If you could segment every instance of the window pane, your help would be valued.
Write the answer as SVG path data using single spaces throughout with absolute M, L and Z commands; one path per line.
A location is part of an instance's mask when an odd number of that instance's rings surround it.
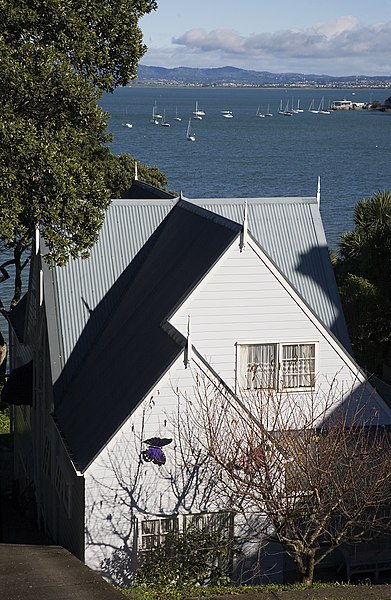
M 160 523 L 161 525 L 161 533 L 163 534 L 170 533 L 178 531 L 178 517 L 174 517 L 172 518 L 161 519 Z
M 155 534 L 159 532 L 159 520 L 147 520 L 141 522 L 142 528 L 142 533 L 143 535 L 150 534 Z
M 291 344 L 289 345 L 283 345 L 282 362 L 282 380 L 284 388 L 292 388 L 313 387 L 315 376 L 315 344 Z
M 159 545 L 160 539 L 160 527 L 159 520 L 149 520 L 141 522 L 142 543 L 141 545 L 143 550 L 149 550 Z
M 210 533 L 216 533 L 220 534 L 222 538 L 228 539 L 232 534 L 233 515 L 231 513 L 222 512 L 218 513 L 205 513 L 184 515 L 183 520 L 183 527 L 184 531 L 190 530 L 195 528 Z
M 274 388 L 275 383 L 276 348 L 275 344 L 263 344 L 261 345 L 245 345 L 240 346 L 240 365 L 241 387 L 249 390 L 267 388 Z

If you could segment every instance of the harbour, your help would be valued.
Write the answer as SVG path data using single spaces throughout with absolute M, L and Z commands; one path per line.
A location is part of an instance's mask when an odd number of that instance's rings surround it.
M 359 200 L 391 186 L 389 167 L 391 150 L 389 142 L 391 123 L 390 115 L 372 110 L 337 110 L 314 114 L 308 110 L 313 99 L 316 109 L 322 101 L 326 109 L 335 101 L 345 99 L 359 103 L 382 102 L 390 95 L 388 90 L 289 89 L 193 88 L 147 87 L 134 86 L 119 89 L 101 99 L 101 106 L 110 114 L 109 127 L 113 137 L 110 148 L 117 154 L 128 152 L 136 159 L 159 168 L 166 174 L 169 189 L 191 198 L 230 197 L 316 196 L 317 178 L 321 177 L 321 211 L 329 247 L 336 250 L 341 233 L 353 228 L 353 209 Z M 151 112 L 155 105 L 171 126 L 167 128 L 151 124 Z M 278 113 L 280 104 L 300 110 L 287 119 Z M 194 143 L 189 144 L 186 136 L 189 120 Z M 132 128 L 121 127 L 125 113 L 131 122 Z M 202 109 L 202 118 L 194 118 L 196 102 Z M 259 118 L 258 112 L 271 114 L 270 118 Z M 223 118 L 223 111 L 228 111 L 232 118 Z

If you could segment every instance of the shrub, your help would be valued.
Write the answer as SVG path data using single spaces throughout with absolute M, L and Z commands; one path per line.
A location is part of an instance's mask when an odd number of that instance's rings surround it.
M 153 549 L 144 558 L 141 566 L 136 573 L 134 581 L 134 586 L 155 586 L 182 589 L 187 586 L 227 585 L 230 581 L 229 577 L 232 558 L 235 550 L 232 542 L 224 538 L 218 533 L 204 531 L 197 529 L 191 529 L 183 533 L 170 533 L 166 535 L 164 545 Z

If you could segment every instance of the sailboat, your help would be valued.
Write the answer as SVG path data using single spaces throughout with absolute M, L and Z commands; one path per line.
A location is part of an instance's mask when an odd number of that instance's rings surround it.
M 293 116 L 293 114 L 289 109 L 289 100 L 286 104 L 284 111 L 281 113 L 285 116 Z
M 293 114 L 298 114 L 299 111 L 294 107 L 294 103 L 293 98 L 292 96 L 291 104 L 291 108 L 290 112 Z
M 223 117 L 228 118 L 233 118 L 233 114 L 232 111 L 228 110 L 222 110 L 221 113 Z
M 260 111 L 260 105 L 259 105 L 257 110 L 256 112 L 256 116 L 259 117 L 264 118 L 265 116 L 266 115 L 261 112 Z
M 178 111 L 176 106 L 176 111 L 174 119 L 178 121 L 181 121 L 181 117 L 178 116 Z
M 157 108 L 157 103 L 155 100 L 154 110 L 154 114 L 156 119 L 161 119 L 162 117 L 162 115 L 158 113 Z
M 205 112 L 201 110 L 199 110 L 198 106 L 198 102 L 197 100 L 195 106 L 195 110 L 193 113 L 195 119 L 202 120 L 202 118 L 205 114 Z
M 191 118 L 190 116 L 188 123 L 187 131 L 186 135 L 186 139 L 189 141 L 195 141 L 195 135 L 190 132 L 191 122 Z
M 319 107 L 318 113 L 319 112 L 321 114 L 330 114 L 332 113 L 328 110 L 324 108 L 324 97 L 322 97 Z
M 272 117 L 273 115 L 270 111 L 270 105 L 268 104 L 267 112 L 265 113 L 265 117 Z
M 170 127 L 170 123 L 166 121 L 165 116 L 165 111 L 164 109 L 163 116 L 163 117 L 161 121 L 161 126 L 168 127 Z
M 316 110 L 314 107 L 314 100 L 313 98 L 308 109 L 308 111 L 312 113 L 317 114 L 319 113 L 319 110 Z
M 159 124 L 159 121 L 155 113 L 155 104 L 153 107 L 152 113 L 152 117 L 150 121 L 150 123 L 157 125 Z
M 300 99 L 298 99 L 297 104 L 297 106 L 295 110 L 296 113 L 302 113 L 305 111 L 301 108 L 300 107 Z
M 282 114 L 282 115 L 284 114 L 283 105 L 282 107 L 283 103 L 283 101 L 281 98 L 280 105 L 278 110 L 278 114 Z

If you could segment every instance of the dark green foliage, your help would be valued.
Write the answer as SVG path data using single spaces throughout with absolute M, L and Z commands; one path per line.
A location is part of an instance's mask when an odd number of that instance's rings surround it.
M 370 199 L 362 199 L 356 206 L 354 213 L 355 230 L 343 235 L 339 244 L 343 271 L 353 273 L 372 282 L 384 293 L 390 295 L 391 257 L 391 192 L 386 191 L 377 193 Z
M 340 242 L 340 257 L 334 263 L 342 301 L 355 357 L 359 364 L 369 372 L 388 379 L 387 372 L 391 365 L 391 196 L 391 192 L 385 191 L 374 194 L 373 198 L 361 200 L 356 206 L 354 216 L 355 229 L 343 235 Z
M 150 551 L 148 556 L 144 556 L 142 567 L 136 573 L 134 585 L 158 586 L 169 587 L 180 589 L 187 586 L 196 585 L 204 586 L 209 585 L 223 585 L 229 583 L 230 566 L 234 550 L 233 543 L 217 532 L 208 532 L 193 528 L 184 533 L 170 533 L 165 536 L 165 544 Z
M 133 562 L 133 555 L 132 548 L 126 545 L 122 548 L 117 549 L 112 553 L 111 557 L 102 561 L 101 566 L 101 575 L 122 588 L 124 588 L 131 585 L 134 577 L 132 560 Z
M 355 354 L 360 364 L 380 376 L 382 372 L 382 365 L 390 359 L 391 321 L 391 302 L 379 289 L 378 287 L 367 279 L 348 273 L 340 282 L 340 292 L 344 308 L 345 315 L 351 335 Z
M 125 84 L 136 75 L 138 62 L 146 50 L 138 24 L 139 18 L 157 7 L 155 0 L 24 0 L 0 0 L 0 51 L 1 55 L 0 120 L 0 244 L 7 252 L 7 267 L 12 263 L 16 268 L 13 304 L 19 300 L 21 292 L 20 273 L 23 267 L 22 255 L 29 246 L 37 224 L 49 248 L 45 259 L 63 264 L 72 256 L 86 255 L 96 240 L 112 195 L 128 185 L 133 174 L 131 158 L 114 157 L 105 144 L 110 140 L 106 133 L 108 115 L 96 103 L 103 93 Z M 152 169 L 151 179 L 165 185 L 165 178 Z
M 143 15 L 157 8 L 156 0 L 42 0 L 38 2 L 33 0 L 20 0 L 16 2 L 2 0 L 0 4 L 1 30 L 5 45 L 23 51 L 26 47 L 32 60 L 41 49 L 51 50 L 58 63 L 67 62 L 81 78 L 102 90 L 111 90 L 119 85 L 124 85 L 135 76 L 138 62 L 147 49 L 142 43 L 142 34 L 137 22 Z
M 110 189 L 111 198 L 122 198 L 131 185 L 134 179 L 135 165 L 135 159 L 128 154 L 116 155 L 112 155 L 107 150 L 107 156 L 105 165 L 106 169 L 106 184 Z M 166 189 L 167 181 L 166 176 L 156 167 L 149 167 L 141 163 L 137 163 L 138 175 L 139 179 L 161 189 Z
M 10 421 L 9 408 L 0 408 L 0 435 L 7 434 L 11 433 L 10 432 Z M 0 392 L 1 394 L 1 389 Z

